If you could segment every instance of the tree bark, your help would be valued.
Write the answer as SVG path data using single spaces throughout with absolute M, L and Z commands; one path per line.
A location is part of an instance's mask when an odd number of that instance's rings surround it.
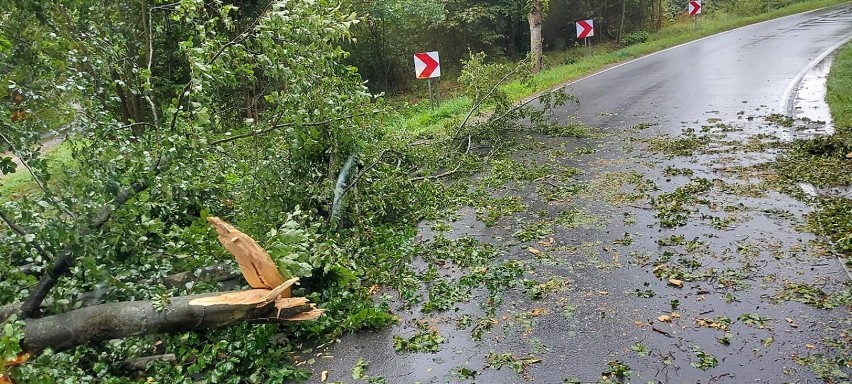
M 222 327 L 244 322 L 281 322 L 290 320 L 295 316 L 311 312 L 314 308 L 308 303 L 278 310 L 272 301 L 262 306 L 241 304 L 204 306 L 200 305 L 190 305 L 190 301 L 201 298 L 221 295 L 222 293 L 174 297 L 158 311 L 154 301 L 135 301 L 103 304 L 72 311 L 58 315 L 24 321 L 24 338 L 20 344 L 24 352 L 38 353 L 48 348 L 58 351 L 65 350 L 81 345 L 114 339 L 151 334 L 189 331 Z
M 155 285 L 159 283 L 164 284 L 166 288 L 173 288 L 182 286 L 189 282 L 197 282 L 201 281 L 210 282 L 224 282 L 239 278 L 241 275 L 232 271 L 231 267 L 227 265 L 215 265 L 208 267 L 199 269 L 195 271 L 178 273 L 164 277 L 160 280 L 137 282 L 137 284 L 144 284 Z M 82 307 L 86 307 L 101 304 L 101 297 L 110 292 L 109 287 L 88 292 L 83 293 L 74 298 L 74 304 L 78 303 Z M 23 302 L 14 302 L 10 304 L 0 306 L 0 324 L 12 315 L 20 312 Z
M 620 43 L 622 41 L 624 26 L 626 15 L 626 0 L 622 0 L 621 19 L 620 24 L 617 41 L 618 42 Z
M 537 73 L 541 71 L 543 64 L 543 50 L 542 33 L 541 31 L 543 18 L 542 1 L 540 0 L 530 0 L 530 10 L 528 15 L 528 19 L 530 26 L 530 38 L 531 43 L 530 47 L 531 51 L 532 67 L 532 73 Z

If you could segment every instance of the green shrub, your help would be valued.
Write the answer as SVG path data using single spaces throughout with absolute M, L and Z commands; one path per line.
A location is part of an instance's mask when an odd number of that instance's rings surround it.
M 647 31 L 638 31 L 626 35 L 621 41 L 627 46 L 643 43 L 649 39 L 650 35 Z

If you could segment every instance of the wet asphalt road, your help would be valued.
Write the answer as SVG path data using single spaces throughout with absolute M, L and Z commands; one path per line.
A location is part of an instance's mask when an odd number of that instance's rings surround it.
M 629 126 L 637 122 L 636 115 L 661 116 L 660 123 L 703 120 L 713 111 L 728 117 L 747 107 L 769 109 L 782 114 L 785 93 L 790 85 L 811 62 L 827 50 L 852 36 L 852 4 L 782 18 L 720 34 L 623 65 L 575 83 L 569 89 L 578 96 L 585 107 L 578 113 L 586 124 L 600 127 Z M 597 112 L 616 113 L 614 116 L 597 116 Z
M 397 311 L 404 322 L 390 329 L 345 336 L 341 341 L 319 351 L 312 382 L 319 382 L 320 372 L 327 371 L 329 382 L 354 382 L 350 371 L 359 358 L 370 362 L 367 373 L 391 383 L 514 383 L 518 382 L 561 383 L 568 378 L 597 383 L 610 360 L 624 361 L 631 369 L 631 383 L 820 383 L 812 371 L 794 362 L 792 358 L 823 350 L 822 337 L 834 337 L 850 317 L 849 309 L 820 310 L 797 302 L 776 302 L 770 299 L 789 282 L 812 284 L 833 293 L 850 279 L 837 260 L 825 255 L 812 234 L 799 230 L 810 208 L 800 201 L 770 190 L 744 197 L 717 186 L 750 184 L 754 177 L 729 174 L 727 170 L 773 159 L 774 153 L 749 153 L 721 149 L 690 157 L 667 158 L 630 143 L 658 135 L 678 136 L 684 128 L 698 128 L 719 121 L 737 128 L 725 138 L 744 142 L 752 135 L 768 135 L 787 141 L 793 130 L 766 123 L 766 115 L 788 112 L 798 106 L 794 84 L 823 53 L 852 35 L 852 5 L 844 5 L 762 23 L 715 36 L 621 65 L 571 84 L 568 89 L 580 99 L 581 106 L 555 110 L 557 118 L 564 121 L 576 115 L 587 125 L 606 133 L 603 138 L 571 140 L 543 139 L 539 150 L 519 153 L 517 159 L 582 169 L 581 179 L 593 189 L 568 203 L 545 202 L 531 185 L 515 185 L 492 192 L 496 195 L 519 195 L 528 211 L 488 228 L 476 220 L 474 208 L 461 208 L 446 237 L 472 236 L 505 248 L 503 260 L 520 259 L 533 264 L 533 278 L 563 280 L 567 286 L 532 302 L 521 292 L 508 291 L 495 317 L 496 325 L 479 340 L 472 339 L 470 329 L 457 330 L 456 320 L 466 314 L 475 319 L 483 317 L 482 296 L 457 306 L 457 310 L 424 315 L 416 308 Z M 633 171 L 658 186 L 657 196 L 689 182 L 688 176 L 662 176 L 666 167 L 690 168 L 695 176 L 715 180 L 705 203 L 696 206 L 687 225 L 673 230 L 661 229 L 648 202 L 607 203 L 607 182 Z M 555 244 L 546 246 L 514 240 L 512 235 L 534 216 L 531 212 L 558 212 L 578 207 L 600 218 L 598 225 L 553 229 Z M 712 279 L 689 281 L 681 290 L 654 276 L 651 261 L 668 249 L 683 260 L 697 260 L 701 270 L 713 269 L 717 272 Z M 393 348 L 393 335 L 412 337 L 416 320 L 424 320 L 447 339 L 438 353 L 396 353 Z M 535 359 L 521 374 L 487 365 L 486 356 L 490 351 Z M 731 318 L 729 346 L 717 341 L 725 332 L 695 324 L 697 319 L 723 317 Z M 665 248 L 657 242 L 674 234 L 701 241 L 697 249 Z M 696 347 L 718 358 L 718 366 L 705 370 L 697 369 Z M 682 303 L 672 323 L 658 321 L 659 315 L 672 315 L 671 300 Z M 763 327 L 740 319 L 746 313 L 769 319 Z M 732 226 L 713 227 L 711 218 L 734 218 Z M 532 257 L 527 250 L 531 246 L 541 248 L 548 257 Z M 473 378 L 464 378 L 456 372 L 462 367 L 477 372 Z M 545 153 L 577 153 L 576 148 L 594 148 L 557 159 Z M 636 290 L 654 290 L 653 298 L 637 297 Z M 419 228 L 426 241 L 432 234 L 427 224 Z M 640 355 L 632 348 L 640 343 L 649 351 Z M 652 124 L 650 129 L 630 129 L 638 124 Z M 454 270 L 445 270 L 442 276 L 453 276 Z M 630 191 L 629 183 L 615 186 Z

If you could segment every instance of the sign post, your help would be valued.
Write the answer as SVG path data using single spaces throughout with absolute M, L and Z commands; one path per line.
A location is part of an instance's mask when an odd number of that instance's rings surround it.
M 584 45 L 588 51 L 590 47 L 590 43 L 589 38 L 594 36 L 594 21 L 590 19 L 588 20 L 577 20 L 576 25 L 577 39 L 584 39 Z
M 414 58 L 415 74 L 418 79 L 427 79 L 428 88 L 429 92 L 430 104 L 433 110 L 435 109 L 435 105 L 440 103 L 440 96 L 438 96 L 439 91 L 437 88 L 433 93 L 432 84 L 432 78 L 439 78 L 441 74 L 439 55 L 437 51 L 431 51 L 433 52 L 415 53 Z
M 702 0 L 693 0 L 688 2 L 688 14 L 694 18 L 694 23 L 696 30 L 698 27 L 698 18 L 702 11 Z

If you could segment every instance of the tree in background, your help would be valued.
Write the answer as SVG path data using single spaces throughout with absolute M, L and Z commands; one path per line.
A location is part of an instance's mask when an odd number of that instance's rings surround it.
M 541 31 L 544 15 L 547 9 L 548 0 L 529 0 L 527 5 L 529 9 L 528 16 L 528 20 L 530 28 L 530 54 L 532 62 L 531 73 L 537 73 L 542 70 L 543 62 L 543 43 Z

